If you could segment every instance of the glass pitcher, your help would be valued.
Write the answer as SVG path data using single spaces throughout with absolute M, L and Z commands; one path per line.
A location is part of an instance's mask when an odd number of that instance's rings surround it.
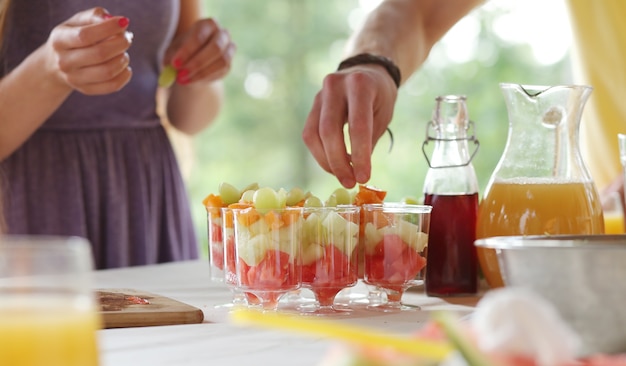
M 579 148 L 579 127 L 583 108 L 592 90 L 590 86 L 578 85 L 544 87 L 502 83 L 500 87 L 504 95 L 508 113 L 509 124 L 508 139 L 502 156 L 489 181 L 479 209 L 477 224 L 477 238 L 496 236 L 519 235 L 597 234 L 604 233 L 603 214 L 598 192 L 583 162 Z M 477 248 L 480 265 L 488 283 L 492 288 L 504 286 L 494 249 Z

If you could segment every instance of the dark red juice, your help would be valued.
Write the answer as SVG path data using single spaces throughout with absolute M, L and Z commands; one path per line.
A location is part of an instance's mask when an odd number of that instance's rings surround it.
M 469 294 L 474 294 L 477 290 L 477 256 L 474 244 L 476 237 L 476 225 L 478 206 L 478 192 L 473 194 L 451 195 L 425 194 L 425 204 L 432 206 L 428 245 L 425 283 L 426 293 L 432 296 L 443 296 Z

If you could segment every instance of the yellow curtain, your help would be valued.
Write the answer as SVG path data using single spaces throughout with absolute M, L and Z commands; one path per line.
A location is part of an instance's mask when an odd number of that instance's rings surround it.
M 581 148 L 585 162 L 599 190 L 601 190 L 622 173 L 617 140 L 617 133 L 626 133 L 626 21 L 626 0 L 568 0 L 574 43 L 574 69 L 577 83 L 591 85 L 594 89 L 585 108 L 580 136 Z

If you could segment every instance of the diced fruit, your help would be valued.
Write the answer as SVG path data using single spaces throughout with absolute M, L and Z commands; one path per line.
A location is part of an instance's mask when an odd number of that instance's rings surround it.
M 222 182 L 219 187 L 219 194 L 223 202 L 227 205 L 238 202 L 241 196 L 241 192 L 231 184 L 224 182 Z
M 378 242 L 386 235 L 397 235 L 414 250 L 417 252 L 422 252 L 428 243 L 428 234 L 421 232 L 419 226 L 404 220 L 399 220 L 394 226 L 390 225 L 377 229 L 375 225 L 370 222 L 366 223 L 364 231 L 365 243 L 365 248 L 366 252 L 371 253 Z
M 406 204 L 420 204 L 420 202 L 415 197 L 411 196 L 407 196 L 402 199 L 402 202 Z
M 416 251 L 421 253 L 426 246 L 428 242 L 428 235 L 420 231 L 420 227 L 407 221 L 403 220 L 398 220 L 395 227 L 387 226 L 381 229 L 383 235 L 388 234 L 398 234 L 402 239 L 402 241 L 406 243 Z
M 295 206 L 299 204 L 300 202 L 305 200 L 305 194 L 303 190 L 297 187 L 294 187 L 288 192 L 286 201 L 286 205 L 289 206 Z
M 168 88 L 175 82 L 177 75 L 177 70 L 171 65 L 166 65 L 162 70 L 159 76 L 158 81 L 158 85 L 161 87 Z
M 308 265 L 318 260 L 322 255 L 324 251 L 324 247 L 318 243 L 312 242 L 307 245 L 302 247 L 301 257 L 301 261 L 303 265 Z
M 295 264 L 289 261 L 289 254 L 271 249 L 267 251 L 263 258 L 254 265 L 250 265 L 244 262 L 241 267 L 241 280 L 244 285 L 254 287 L 255 290 L 274 291 L 292 288 L 298 285 L 298 273 Z
M 302 251 L 301 256 L 303 264 L 310 264 L 320 258 L 323 252 L 323 241 L 318 239 L 322 236 L 320 218 L 318 212 L 311 212 L 305 219 L 303 223 L 302 244 Z
M 224 270 L 224 249 L 223 242 L 212 242 L 211 245 L 210 257 L 212 265 L 220 270 Z
M 269 232 L 264 234 L 260 234 L 248 237 L 242 237 L 241 233 L 238 240 L 237 251 L 238 257 L 242 259 L 248 266 L 256 266 L 265 256 L 266 252 L 272 248 L 272 244 Z
M 346 255 L 350 256 L 356 247 L 358 239 L 358 232 L 359 228 L 357 224 L 347 220 L 337 212 L 331 211 L 326 216 L 321 223 L 328 238 L 328 241 L 335 246 Z
M 225 240 L 224 247 L 224 255 L 226 259 L 225 265 L 226 269 L 225 279 L 227 283 L 232 285 L 236 284 L 236 256 L 234 236 L 234 231 L 231 227 L 230 229 L 224 229 L 224 236 Z
M 292 224 L 285 226 L 281 227 L 277 232 L 273 232 L 272 238 L 275 247 L 277 246 L 281 251 L 292 254 L 290 259 L 292 262 L 296 260 L 295 256 L 299 256 L 299 252 L 295 249 L 300 247 L 301 240 L 301 232 L 297 228 L 302 224 L 298 223 L 292 222 Z
M 253 202 L 254 195 L 256 191 L 257 190 L 253 190 L 249 189 L 244 191 L 243 192 L 241 196 L 240 201 L 241 202 L 248 203 L 252 204 Z
M 238 202 L 228 205 L 227 207 L 231 209 L 245 209 L 249 208 L 252 209 L 254 208 L 252 203 L 244 202 Z
M 331 194 L 326 202 L 325 201 L 325 206 L 328 207 L 336 207 L 337 205 L 337 199 L 335 195 L 333 194 Z
M 315 294 L 317 299 L 322 306 L 332 305 L 335 297 L 339 291 L 346 287 L 354 284 L 357 280 L 357 275 L 356 256 L 347 256 L 334 245 L 328 245 L 323 248 L 321 246 L 313 245 L 321 250 L 317 260 L 302 265 L 302 282 L 310 288 Z
M 258 183 L 254 182 L 255 183 L 252 183 L 242 189 L 242 192 L 250 191 L 254 191 L 258 189 L 259 189 L 259 187 Z
M 268 211 L 272 209 L 276 209 L 281 207 L 279 203 L 279 198 L 277 192 L 268 187 L 260 188 L 254 192 L 252 201 L 255 207 L 259 212 L 263 213 Z
M 352 203 L 352 197 L 350 193 L 347 189 L 343 188 L 337 188 L 333 193 L 336 199 L 337 204 L 340 205 L 348 205 Z
M 250 224 L 248 227 L 249 235 L 252 236 L 260 235 L 264 235 L 269 233 L 270 229 L 266 220 L 264 219 L 262 220 L 260 215 L 257 212 L 258 218 L 258 219 Z M 246 230 L 242 228 L 241 230 Z
M 207 214 L 208 241 L 209 259 L 213 269 L 219 269 L 221 272 L 224 268 L 224 251 L 222 229 L 222 225 L 223 221 L 220 209 L 222 208 L 218 207 L 206 206 Z M 218 196 L 211 195 L 204 201 L 208 204 L 219 204 L 220 200 Z M 212 275 L 218 278 L 218 271 Z
M 365 261 L 365 269 L 366 281 L 371 284 L 374 284 L 400 292 L 402 292 L 406 282 L 415 278 L 418 274 L 426 265 L 426 259 L 404 242 L 400 236 L 396 234 L 385 234 L 380 242 L 376 244 L 371 252 L 366 252 Z
M 300 221 L 302 216 L 300 210 L 295 209 L 279 212 L 281 211 L 272 210 L 265 214 L 261 214 L 254 208 L 237 212 L 238 255 L 249 265 L 255 265 L 265 256 L 265 252 L 274 249 L 290 254 L 290 259 L 293 263 L 298 255 L 296 250 L 300 246 L 301 234 L 298 229 L 303 224 Z
M 222 226 L 222 220 L 218 218 L 219 219 L 215 219 L 211 220 L 210 224 L 210 239 L 212 242 L 216 242 L 220 243 L 223 241 Z
M 364 234 L 365 250 L 366 253 L 373 253 L 374 250 L 377 244 L 382 241 L 383 235 L 372 223 L 369 222 L 365 224 Z
M 244 207 L 242 211 L 240 211 L 237 217 L 237 221 L 239 225 L 250 227 L 256 223 L 260 220 L 261 216 L 257 210 L 253 207 Z M 230 207 L 236 204 L 234 204 L 229 206 Z
M 383 203 L 383 201 L 386 196 L 386 192 L 376 188 L 370 186 L 360 185 L 359 189 L 354 198 L 354 204 L 360 206 L 364 204 L 368 204 Z
M 331 208 L 305 208 L 305 220 L 303 226 L 302 251 L 302 271 L 303 281 L 315 294 L 317 299 L 322 306 L 331 306 L 335 296 L 342 289 L 355 283 L 357 279 L 357 257 L 355 250 L 359 226 Z M 356 217 L 356 209 L 351 213 Z
M 208 208 L 211 207 L 217 207 L 217 208 L 225 206 L 223 201 L 221 197 L 218 195 L 212 194 L 208 194 L 203 201 L 203 205 Z
M 278 205 L 275 207 L 274 208 L 284 207 L 287 205 L 286 204 L 288 193 L 284 188 L 280 188 L 277 192 L 276 190 L 276 196 L 278 200 Z
M 312 195 L 305 200 L 304 207 L 323 207 L 323 204 L 321 200 L 317 197 Z

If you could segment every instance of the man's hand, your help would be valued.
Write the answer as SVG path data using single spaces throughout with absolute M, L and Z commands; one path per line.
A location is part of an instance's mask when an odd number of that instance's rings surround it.
M 325 77 L 322 88 L 316 96 L 302 134 L 302 138 L 316 160 L 324 170 L 336 176 L 342 185 L 347 188 L 352 188 L 358 183 L 365 184 L 371 177 L 371 154 L 376 143 L 386 130 L 391 120 L 397 95 L 397 87 L 384 67 L 374 64 L 365 64 L 344 69 L 330 74 Z M 344 134 L 344 126 L 348 123 L 349 147 L 347 146 Z

